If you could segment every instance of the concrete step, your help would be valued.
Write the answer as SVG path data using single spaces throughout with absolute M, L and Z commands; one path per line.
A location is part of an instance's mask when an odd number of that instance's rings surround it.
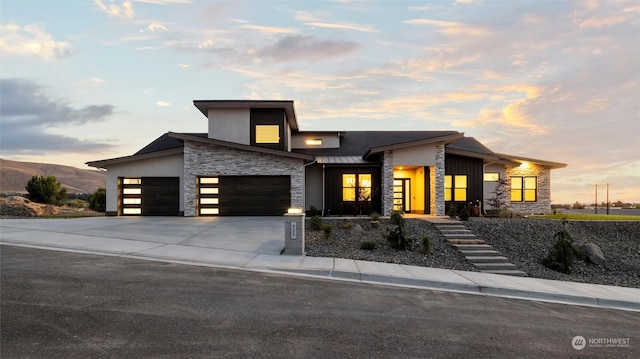
M 515 264 L 509 263 L 474 263 L 475 267 L 482 271 L 491 270 L 507 270 L 511 269 L 515 270 L 516 268 Z
M 460 253 L 465 256 L 501 256 L 501 253 L 495 250 L 459 250 Z
M 460 229 L 462 230 L 440 230 L 440 232 L 444 235 L 449 235 L 462 234 L 466 235 L 470 234 L 471 235 L 475 235 L 472 231 L 468 230 L 464 230 Z
M 447 238 L 448 242 L 453 245 L 458 244 L 484 244 L 486 243 L 482 240 L 478 239 L 471 239 L 453 238 Z
M 446 225 L 442 226 L 436 225 L 434 226 L 439 230 L 468 230 L 468 228 L 466 226 L 462 225 Z
M 477 238 L 474 234 L 470 233 L 469 234 L 455 233 L 448 234 L 443 232 L 441 232 L 444 236 L 444 237 L 448 239 L 450 238 L 469 239 Z
M 465 255 L 465 258 L 470 262 L 474 264 L 479 263 L 509 263 L 509 262 L 508 258 L 498 255 L 486 256 Z
M 528 277 L 528 274 L 522 271 L 518 270 L 480 270 L 480 272 L 485 273 L 490 273 L 495 274 L 506 275 L 522 277 Z
M 453 247 L 460 251 L 467 250 L 465 251 L 482 250 L 488 250 L 495 251 L 495 250 L 492 246 L 485 244 L 453 244 Z

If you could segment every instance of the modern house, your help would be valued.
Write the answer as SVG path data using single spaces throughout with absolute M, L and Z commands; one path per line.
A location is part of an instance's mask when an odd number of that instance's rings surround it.
M 299 129 L 293 101 L 224 100 L 220 101 L 194 101 L 194 105 L 208 118 L 208 133 L 166 133 L 131 156 L 88 162 L 89 166 L 107 169 L 107 215 L 169 215 L 204 216 L 281 215 L 291 207 L 309 209 L 313 206 L 325 215 L 365 214 L 374 211 L 385 214 L 393 210 L 422 214 L 445 215 L 451 205 L 488 208 L 488 200 L 501 180 L 505 180 L 505 205 L 517 213 L 548 213 L 551 209 L 551 170 L 567 166 L 561 163 L 495 153 L 475 139 L 456 131 L 303 131 Z

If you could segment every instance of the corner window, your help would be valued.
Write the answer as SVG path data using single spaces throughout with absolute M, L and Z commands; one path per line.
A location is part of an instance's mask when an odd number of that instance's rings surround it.
M 511 177 L 511 202 L 537 202 L 537 177 Z
M 467 200 L 467 175 L 445 175 L 444 201 L 456 201 L 458 202 Z
M 484 173 L 484 181 L 487 182 L 498 182 L 500 179 L 500 174 L 497 172 L 486 172 L 488 173 Z
M 276 144 L 280 143 L 280 125 L 255 125 L 255 139 L 256 143 L 267 144 Z
M 347 202 L 363 201 L 367 202 L 371 201 L 372 175 L 370 174 L 342 174 L 342 188 L 343 192 L 342 199 Z

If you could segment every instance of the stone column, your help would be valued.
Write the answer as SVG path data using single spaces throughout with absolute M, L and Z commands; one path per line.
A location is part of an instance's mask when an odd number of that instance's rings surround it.
M 437 216 L 445 216 L 444 186 L 445 166 L 445 147 L 444 143 L 439 143 L 435 145 L 435 204 L 435 211 L 431 213 Z
M 393 151 L 385 151 L 383 155 L 382 178 L 382 215 L 388 215 L 393 209 L 393 180 L 394 176 L 393 171 L 394 167 L 393 160 Z
M 285 246 L 283 254 L 288 255 L 305 255 L 305 232 L 304 223 L 305 213 L 285 213 L 285 220 L 284 230 L 285 234 Z

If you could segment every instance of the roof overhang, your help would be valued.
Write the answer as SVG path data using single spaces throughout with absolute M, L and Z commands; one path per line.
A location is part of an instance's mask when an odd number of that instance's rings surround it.
M 144 160 L 167 156 L 183 153 L 183 148 L 173 148 L 171 149 L 163 150 L 154 152 L 137 155 L 126 156 L 109 159 L 94 161 L 86 162 L 87 165 L 91 167 L 100 168 L 106 169 L 107 166 L 115 165 L 123 163 L 131 162 L 135 161 Z
M 501 160 L 506 160 L 514 163 L 517 165 L 527 162 L 547 167 L 551 169 L 557 169 L 567 167 L 567 164 L 558 162 L 555 162 L 537 159 L 519 156 L 507 155 L 508 154 L 495 153 L 495 155 L 499 156 Z
M 329 165 L 380 165 L 379 162 L 372 161 L 368 161 L 364 159 L 360 156 L 316 156 L 315 159 L 318 164 Z
M 247 145 L 231 142 L 208 138 L 179 133 L 169 132 L 169 136 L 178 139 L 191 141 L 211 145 L 216 145 L 241 150 L 261 153 L 284 157 L 299 159 L 307 161 L 313 161 L 315 156 L 291 152 L 282 151 Z
M 474 152 L 455 149 L 445 148 L 445 153 L 449 154 L 462 156 L 474 158 L 482 159 L 486 162 L 496 162 L 500 160 L 500 157 L 497 156 L 493 154 L 489 154 Z
M 193 102 L 203 115 L 208 118 L 208 110 L 211 108 L 283 108 L 285 111 L 289 125 L 293 131 L 299 131 L 294 106 L 294 102 L 291 100 L 194 100 Z
M 393 150 L 423 145 L 437 143 L 441 143 L 446 144 L 454 142 L 464 137 L 464 133 L 459 133 L 455 134 L 429 138 L 401 143 L 377 147 L 373 147 L 366 152 L 363 157 L 365 159 L 371 155 L 381 153 L 385 151 Z

